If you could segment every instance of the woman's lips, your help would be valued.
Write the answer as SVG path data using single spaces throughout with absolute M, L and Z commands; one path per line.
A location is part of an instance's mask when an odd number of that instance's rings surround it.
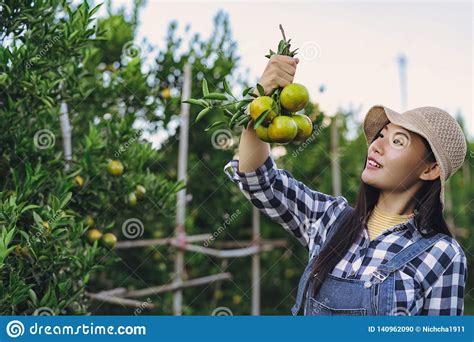
M 378 167 L 370 163 L 368 159 L 367 161 L 366 168 L 369 170 L 378 170 L 382 168 L 380 167 Z

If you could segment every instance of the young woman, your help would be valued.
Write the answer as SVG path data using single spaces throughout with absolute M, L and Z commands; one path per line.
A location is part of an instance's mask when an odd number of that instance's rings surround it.
M 467 273 L 467 266 L 465 254 L 443 219 L 445 181 L 461 167 L 466 153 L 466 141 L 460 126 L 447 112 L 434 107 L 421 107 L 400 114 L 384 106 L 374 106 L 368 111 L 363 124 L 368 150 L 357 199 L 353 208 L 343 196 L 333 196 L 313 190 L 295 179 L 288 171 L 277 168 L 270 152 L 269 144 L 259 140 L 250 125 L 242 133 L 237 160 L 230 161 L 224 169 L 229 178 L 238 185 L 245 196 L 261 211 L 294 235 L 309 250 L 309 262 L 300 280 L 296 301 L 291 313 L 296 316 L 304 302 L 304 315 L 462 315 L 464 310 L 464 290 Z M 272 56 L 259 82 L 263 85 L 266 93 L 292 82 L 298 60 L 287 56 Z

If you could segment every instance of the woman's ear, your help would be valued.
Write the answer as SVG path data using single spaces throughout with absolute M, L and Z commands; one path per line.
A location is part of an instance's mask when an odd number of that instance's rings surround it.
M 437 162 L 433 162 L 435 163 L 430 163 L 427 168 L 425 168 L 419 178 L 423 180 L 433 180 L 437 179 L 440 175 L 440 170 L 439 166 Z

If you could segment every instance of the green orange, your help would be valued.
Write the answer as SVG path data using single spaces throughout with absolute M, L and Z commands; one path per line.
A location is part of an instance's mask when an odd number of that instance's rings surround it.
M 138 199 L 140 199 L 144 197 L 146 193 L 146 189 L 143 185 L 137 184 L 135 190 L 135 194 Z
M 250 104 L 250 115 L 255 122 L 261 114 L 267 110 L 271 110 L 270 111 L 265 120 L 265 124 L 269 124 L 273 118 L 277 116 L 277 106 L 275 102 L 271 97 L 267 96 L 261 96 L 254 99 Z
M 122 163 L 118 160 L 110 160 L 107 167 L 110 174 L 114 176 L 121 176 L 123 173 L 124 168 Z
M 302 114 L 296 114 L 292 116 L 292 117 L 295 122 L 297 126 L 297 130 L 298 130 L 296 137 L 293 139 L 296 141 L 301 141 L 307 139 L 311 134 L 313 130 L 313 127 L 311 119 L 307 116 Z
M 95 228 L 87 231 L 86 236 L 87 240 L 92 244 L 96 241 L 101 239 L 102 235 L 101 231 Z
M 257 137 L 261 140 L 265 142 L 271 143 L 272 142 L 268 135 L 268 128 L 262 125 L 260 125 L 255 129 Z
M 271 123 L 268 128 L 268 135 L 271 141 L 278 143 L 286 143 L 293 140 L 297 134 L 297 126 L 295 122 L 292 117 L 286 116 L 276 116 Z
M 116 245 L 117 240 L 116 236 L 112 233 L 107 233 L 103 235 L 101 239 L 101 242 L 105 247 L 112 248 Z
M 128 202 L 129 206 L 133 206 L 132 207 L 136 205 L 137 203 L 137 194 L 136 196 L 135 192 L 131 192 L 130 194 L 129 192 L 128 198 Z
M 309 94 L 305 86 L 295 83 L 291 83 L 283 88 L 280 95 L 280 102 L 283 107 L 291 112 L 295 112 L 300 110 L 305 107 L 309 100 Z

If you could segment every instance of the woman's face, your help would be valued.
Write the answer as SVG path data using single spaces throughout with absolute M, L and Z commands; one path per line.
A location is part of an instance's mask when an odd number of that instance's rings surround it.
M 413 187 L 422 179 L 435 179 L 439 174 L 439 170 L 436 163 L 423 161 L 423 158 L 426 154 L 426 149 L 421 136 L 392 123 L 388 123 L 379 133 L 368 149 L 368 156 L 365 167 L 361 177 L 363 182 L 384 191 L 402 192 Z M 370 159 L 374 159 L 379 165 L 379 167 L 371 166 Z

